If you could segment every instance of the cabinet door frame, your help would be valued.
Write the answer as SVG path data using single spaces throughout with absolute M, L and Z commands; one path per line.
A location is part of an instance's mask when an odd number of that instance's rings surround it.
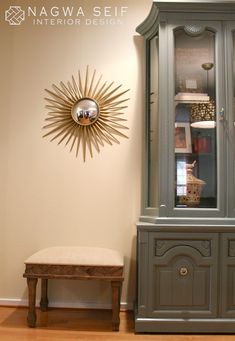
M 195 318 L 206 317 L 210 318 L 218 316 L 218 297 L 217 293 L 218 285 L 218 233 L 190 233 L 158 232 L 149 232 L 149 245 L 148 284 L 147 288 L 148 294 L 148 301 L 147 305 L 148 309 L 148 317 L 161 318 Z M 160 278 L 157 278 L 156 283 L 157 288 L 156 289 L 154 279 L 159 272 L 153 273 L 166 264 L 173 254 L 173 258 L 182 258 L 182 261 L 187 258 L 191 258 L 191 260 L 195 260 L 201 270 L 204 266 L 208 270 L 209 276 L 207 285 L 209 292 L 205 293 L 207 300 L 208 309 L 196 305 L 190 309 L 187 306 L 184 310 L 183 307 L 178 309 L 174 306 L 163 309 L 154 309 L 154 299 L 155 295 L 160 295 Z M 162 257 L 156 256 L 157 245 L 155 245 L 156 239 L 163 243 L 163 249 L 164 247 L 164 242 L 172 243 L 173 246 L 166 251 L 162 253 Z M 206 255 L 207 252 L 205 247 L 205 254 L 200 254 L 200 242 L 202 251 L 203 249 L 203 242 L 207 242 L 210 243 L 210 254 Z M 175 246 L 173 244 L 178 241 L 182 245 Z M 198 249 L 194 246 L 198 242 Z
M 227 318 L 235 318 L 235 233 L 223 233 L 221 236 L 221 262 L 220 267 L 221 271 L 220 272 L 220 301 L 221 299 L 220 308 L 220 316 Z
M 223 126 L 217 117 L 217 208 L 176 208 L 174 199 L 175 197 L 175 171 L 174 148 L 174 138 L 175 110 L 174 101 L 175 91 L 174 84 L 175 86 L 174 53 L 174 30 L 192 22 L 191 20 L 177 21 L 173 20 L 168 22 L 167 39 L 168 43 L 167 52 L 167 63 L 168 67 L 167 74 L 167 86 L 164 90 L 167 94 L 163 100 L 169 104 L 162 115 L 162 123 L 164 127 L 168 124 L 168 131 L 165 137 L 166 145 L 160 152 L 160 158 L 162 165 L 160 169 L 160 179 L 162 179 L 162 183 L 161 187 L 164 187 L 164 196 L 162 196 L 160 191 L 160 203 L 159 216 L 180 217 L 221 217 L 225 216 L 226 199 L 224 190 L 225 186 L 225 146 Z M 216 32 L 215 45 L 215 61 L 216 83 L 216 107 L 218 113 L 225 105 L 224 76 L 224 66 L 222 22 L 218 21 L 200 21 L 194 20 L 193 23 L 204 26 L 211 29 Z M 163 99 L 159 98 L 160 103 Z M 162 59 L 159 64 L 163 63 Z M 168 153 L 165 152 L 167 148 Z
M 228 214 L 229 217 L 235 217 L 235 144 L 235 95 L 234 97 L 235 89 L 235 60 L 233 60 L 235 57 L 235 43 L 233 43 L 233 33 L 235 35 L 235 22 L 227 22 L 225 25 L 224 35 L 225 49 L 225 66 L 226 64 L 225 72 L 225 76 L 227 80 L 226 89 L 226 105 L 227 109 L 225 112 L 224 125 L 226 129 L 227 146 L 228 150 L 227 171 L 227 192 Z M 231 70 L 231 65 L 232 67 L 232 73 Z

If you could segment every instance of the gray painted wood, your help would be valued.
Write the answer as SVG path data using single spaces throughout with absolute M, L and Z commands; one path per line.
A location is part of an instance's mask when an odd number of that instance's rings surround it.
M 150 39 L 156 35 L 159 35 L 159 91 L 158 140 L 156 152 L 158 156 L 157 172 L 159 176 L 157 188 L 158 207 L 149 207 L 147 202 L 148 194 L 148 147 L 145 143 L 144 164 L 144 181 L 142 207 L 142 216 L 177 217 L 235 217 L 235 199 L 233 187 L 235 183 L 234 144 L 234 123 L 233 82 L 231 70 L 232 60 L 231 52 L 232 46 L 231 33 L 234 29 L 235 11 L 235 4 L 223 2 L 193 3 L 166 3 L 162 1 L 153 3 L 152 9 L 149 15 L 143 23 L 137 27 L 137 32 L 145 36 L 146 42 L 146 94 L 145 136 L 148 136 L 149 88 L 150 70 L 149 66 L 150 44 Z M 174 83 L 174 39 L 173 35 L 174 29 L 189 23 L 198 23 L 216 32 L 215 52 L 216 68 L 216 92 L 217 113 L 221 108 L 225 108 L 226 117 L 224 122 L 217 121 L 218 139 L 217 148 L 218 162 L 217 166 L 218 174 L 218 203 L 215 209 L 179 209 L 174 207 L 174 142 Z
M 156 189 L 158 201 L 157 207 L 148 207 L 148 146 L 145 140 L 143 195 L 141 216 L 137 228 L 138 232 L 137 243 L 137 293 L 135 319 L 135 332 L 166 333 L 170 332 L 185 333 L 235 333 L 235 187 L 235 164 L 234 123 L 235 119 L 234 106 L 234 91 L 232 67 L 233 63 L 233 45 L 232 34 L 235 30 L 235 2 L 216 1 L 176 2 L 154 1 L 149 15 L 137 28 L 137 32 L 144 36 L 146 41 L 145 48 L 146 71 L 145 76 L 146 91 L 145 120 L 145 135 L 149 134 L 148 129 L 150 62 L 150 40 L 158 34 L 159 44 L 159 99 L 157 123 L 158 142 L 156 150 L 158 163 L 157 165 L 158 181 Z M 218 128 L 218 204 L 216 209 L 204 209 L 194 208 L 180 209 L 174 208 L 174 140 L 173 136 L 174 126 L 174 44 L 173 29 L 187 23 L 198 23 L 210 28 L 216 33 L 215 57 L 216 61 L 217 108 L 225 107 L 225 121 L 217 122 Z
M 230 227 L 230 233 L 226 232 L 227 226 L 223 226 L 222 232 L 218 230 L 216 226 L 208 228 L 204 226 L 182 226 L 177 227 L 173 225 L 165 226 L 144 223 L 138 225 L 138 290 L 135 321 L 136 332 L 178 332 L 182 333 L 193 332 L 203 332 L 208 333 L 213 332 L 228 333 L 235 332 L 235 226 Z M 182 273 L 184 269 L 188 270 Z

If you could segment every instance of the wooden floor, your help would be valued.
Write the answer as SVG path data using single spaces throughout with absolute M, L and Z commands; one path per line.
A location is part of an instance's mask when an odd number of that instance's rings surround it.
M 175 335 L 143 334 L 134 334 L 133 314 L 130 312 L 121 312 L 120 332 L 112 332 L 111 327 L 111 312 L 104 310 L 86 310 L 64 309 L 51 309 L 47 312 L 43 312 L 37 311 L 38 321 L 38 327 L 34 329 L 26 327 L 27 308 L 0 307 L 0 341 L 25 341 L 29 340 L 44 341 L 63 341 L 76 340 L 91 341 L 95 340 L 104 341 L 113 341 L 117 340 L 124 341 L 134 340 L 139 341 L 146 341 L 150 340 L 161 341 L 235 341 L 235 335 Z

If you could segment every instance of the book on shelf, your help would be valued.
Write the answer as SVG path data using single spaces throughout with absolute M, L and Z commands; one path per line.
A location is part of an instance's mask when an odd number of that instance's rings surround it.
M 193 101 L 191 102 L 200 101 L 209 101 L 210 99 L 210 98 L 207 93 L 193 93 L 179 92 L 179 93 L 175 95 L 175 100 L 178 101 Z

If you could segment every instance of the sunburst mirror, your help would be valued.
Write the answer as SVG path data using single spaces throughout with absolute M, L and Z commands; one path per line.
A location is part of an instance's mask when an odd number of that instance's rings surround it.
M 46 89 L 44 90 L 49 94 L 51 98 L 45 98 L 49 104 L 45 106 L 49 111 L 46 120 L 49 123 L 42 127 L 49 130 L 44 136 L 53 136 L 51 141 L 59 139 L 58 144 L 65 142 L 65 145 L 70 145 L 70 151 L 75 150 L 77 155 L 82 144 L 83 158 L 85 162 L 87 150 L 92 158 L 93 154 L 93 149 L 100 153 L 100 146 L 104 146 L 104 141 L 112 146 L 112 142 L 119 143 L 117 136 L 127 138 L 121 131 L 128 128 L 123 124 L 126 119 L 122 118 L 123 110 L 128 107 L 124 104 L 130 98 L 120 99 L 129 90 L 121 91 L 119 90 L 122 85 L 114 87 L 113 83 L 101 82 L 102 76 L 96 77 L 96 69 L 91 74 L 87 65 L 84 81 L 79 70 L 77 78 L 72 75 L 72 81 L 68 81 L 67 85 L 61 81 L 59 86 L 52 84 L 53 91 Z

